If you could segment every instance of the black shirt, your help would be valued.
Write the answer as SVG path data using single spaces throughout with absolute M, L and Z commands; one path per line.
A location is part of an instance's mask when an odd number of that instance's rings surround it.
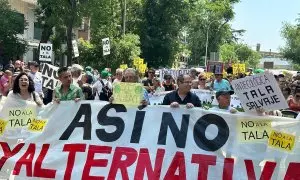
M 164 98 L 162 106 L 163 105 L 169 105 L 174 102 L 176 102 L 182 105 L 187 105 L 185 104 L 189 103 L 193 104 L 196 107 L 201 107 L 201 103 L 199 97 L 196 95 L 190 92 L 187 95 L 184 99 L 185 100 L 181 100 L 181 99 L 178 94 L 178 90 L 174 90 L 176 91 L 173 91 L 167 94 Z
M 175 88 L 174 84 L 170 84 L 168 85 L 164 83 L 163 85 L 165 89 L 165 91 L 171 91 L 175 90 Z
M 142 81 L 144 87 L 145 86 L 153 86 L 153 84 L 152 80 L 148 79 Z

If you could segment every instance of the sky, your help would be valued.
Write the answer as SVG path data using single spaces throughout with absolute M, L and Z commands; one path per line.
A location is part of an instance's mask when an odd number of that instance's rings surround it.
M 242 1 L 234 6 L 235 18 L 232 23 L 232 27 L 235 29 L 245 29 L 246 31 L 243 36 L 241 42 L 247 44 L 254 49 L 255 49 L 257 43 L 261 43 L 261 50 L 268 51 L 277 52 L 279 51 L 279 47 L 283 47 L 285 43 L 280 33 L 284 22 L 296 24 L 296 18 L 299 17 L 300 9 L 300 0 L 240 0 Z

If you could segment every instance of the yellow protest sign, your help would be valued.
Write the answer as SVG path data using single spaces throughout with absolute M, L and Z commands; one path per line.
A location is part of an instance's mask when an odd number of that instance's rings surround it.
M 135 65 L 138 69 L 139 65 L 141 65 L 144 63 L 144 59 L 142 59 L 138 57 L 139 58 L 135 58 L 134 61 L 134 67 Z
M 234 75 L 239 73 L 239 64 L 232 64 L 232 68 L 233 72 L 232 72 Z
M 144 91 L 143 88 L 142 84 L 138 83 L 115 83 L 113 89 L 113 91 L 114 103 L 121 104 L 123 104 L 127 106 L 137 106 L 141 103 Z
M 36 120 L 34 119 L 28 127 L 28 130 L 32 132 L 43 132 L 44 128 L 45 129 L 47 122 L 47 120 Z
M 122 64 L 119 66 L 121 67 L 119 68 L 124 70 L 128 68 L 128 65 L 126 64 Z
M 7 121 L 0 119 L 0 136 L 3 135 L 4 132 L 7 124 Z
M 281 132 L 273 130 L 270 135 L 268 143 L 268 147 L 269 146 L 276 149 L 288 152 L 292 152 L 294 148 L 295 144 L 295 137 L 294 135 Z
M 23 108 L 19 107 L 21 108 L 10 108 L 6 110 L 6 115 L 8 122 L 8 127 L 11 128 L 16 128 L 27 127 L 35 118 L 36 120 L 36 110 L 33 108 Z
M 239 64 L 239 73 L 246 73 L 246 69 L 245 64 Z
M 249 142 L 251 143 L 256 142 L 267 141 L 269 137 L 269 135 L 272 129 L 270 120 L 262 119 L 257 120 L 245 119 L 240 119 L 237 121 L 238 139 L 239 141 L 245 143 Z
M 147 68 L 147 64 L 141 64 L 141 66 L 140 64 L 138 68 L 140 72 L 145 73 L 145 72 Z

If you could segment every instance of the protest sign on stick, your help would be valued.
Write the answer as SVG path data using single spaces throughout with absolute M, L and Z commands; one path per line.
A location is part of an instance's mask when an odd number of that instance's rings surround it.
M 248 112 L 256 112 L 257 109 L 263 109 L 266 111 L 279 110 L 289 108 L 286 101 L 274 77 L 271 73 L 265 72 L 267 73 L 263 73 L 232 81 L 232 85 L 235 92 L 240 99 L 242 103 L 244 110 Z

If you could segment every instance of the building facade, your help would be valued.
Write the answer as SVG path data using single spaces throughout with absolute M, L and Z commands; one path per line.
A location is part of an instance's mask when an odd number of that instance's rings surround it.
M 23 34 L 20 34 L 19 37 L 27 41 L 29 46 L 28 51 L 24 54 L 23 58 L 24 62 L 27 62 L 37 60 L 36 57 L 38 57 L 37 52 L 38 54 L 38 47 L 40 42 L 42 31 L 42 30 L 39 24 L 37 23 L 35 15 L 35 9 L 37 4 L 37 0 L 8 0 L 11 7 L 19 13 L 23 15 L 25 20 L 27 24 L 27 26 Z M 73 34 L 74 32 L 75 38 L 76 39 L 82 38 L 85 40 L 90 40 L 90 21 L 88 18 L 84 18 L 81 27 L 74 29 Z M 52 61 L 54 62 L 54 60 L 55 56 L 51 56 L 53 57 Z M 66 45 L 62 45 L 63 48 Z

